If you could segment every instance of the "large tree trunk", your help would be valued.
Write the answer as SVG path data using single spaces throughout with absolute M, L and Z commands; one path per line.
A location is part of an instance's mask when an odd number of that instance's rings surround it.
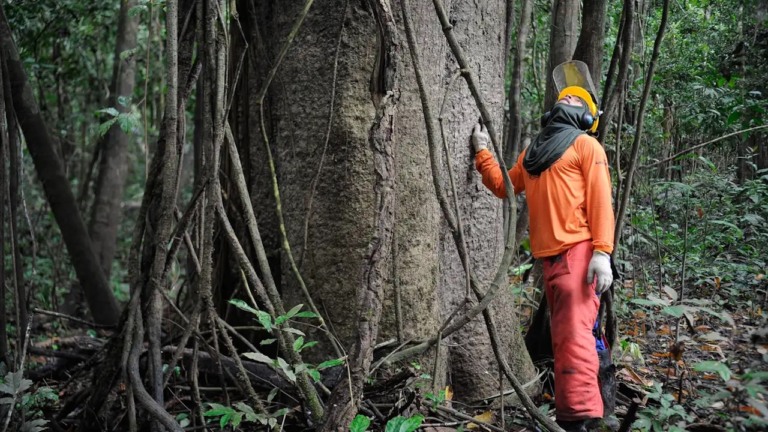
M 65 243 L 78 278 L 85 291 L 86 300 L 96 323 L 113 325 L 118 321 L 119 307 L 91 246 L 86 228 L 60 161 L 29 84 L 2 7 L 0 5 L 0 41 L 7 65 L 14 107 L 37 173 Z
M 368 136 L 376 107 L 371 93 L 381 92 L 388 77 L 380 74 L 389 58 L 378 58 L 377 24 L 367 3 L 337 0 L 311 10 L 284 61 L 269 94 L 270 107 L 266 122 L 279 176 L 283 212 L 290 245 L 301 261 L 301 273 L 327 323 L 347 348 L 357 339 L 357 315 L 368 312 L 355 310 L 361 284 L 364 261 L 374 229 L 374 164 Z M 378 341 L 399 337 L 402 341 L 435 336 L 442 322 L 465 301 L 466 277 L 453 239 L 444 222 L 435 197 L 420 98 L 404 42 L 400 93 L 393 120 L 394 166 L 396 170 L 393 242 L 384 286 L 383 305 Z M 468 136 L 479 115 L 470 93 L 459 80 L 447 98 L 443 121 L 473 268 L 482 283 L 489 283 L 502 254 L 501 202 L 486 192 L 473 168 Z M 502 0 L 482 3 L 454 0 L 451 12 L 455 32 L 468 54 L 497 125 L 502 118 L 505 26 Z M 478 317 L 441 346 L 439 357 L 430 352 L 418 360 L 435 375 L 436 385 L 444 385 L 449 375 L 459 398 L 474 399 L 498 392 L 498 371 L 483 320 Z M 447 86 L 458 67 L 450 53 L 431 3 L 409 2 L 431 106 L 440 107 Z M 510 295 L 505 292 L 492 305 L 504 352 L 523 382 L 534 374 L 519 333 Z M 265 41 L 250 40 L 251 47 L 269 47 L 268 57 L 273 59 L 303 1 L 288 1 L 258 7 L 258 24 Z M 307 303 L 291 270 L 282 270 L 285 306 Z M 272 210 L 262 208 L 275 200 L 262 200 L 260 227 L 276 226 Z M 322 341 L 314 356 L 328 358 L 331 346 L 323 335 L 312 333 L 311 339 Z M 444 160 L 437 174 L 445 188 L 449 184 Z M 239 134 L 252 133 L 259 126 L 242 127 Z M 290 269 L 288 259 L 283 255 L 281 268 Z M 400 2 L 392 2 L 392 9 L 399 12 Z M 270 184 L 254 179 L 252 186 Z M 253 196 L 264 193 L 254 188 Z
M 118 230 L 122 214 L 123 191 L 128 167 L 126 158 L 128 149 L 129 137 L 116 122 L 109 130 L 101 143 L 99 172 L 95 186 L 94 200 L 89 225 L 89 232 L 94 251 L 105 275 L 109 277 L 112 263 L 115 253 Z M 135 48 L 137 39 L 138 15 L 132 17 L 128 12 L 136 4 L 136 0 L 122 0 L 120 8 L 110 96 L 108 106 L 116 108 L 120 113 L 130 111 L 130 98 L 133 92 L 135 81 L 135 55 L 121 56 L 124 52 Z M 127 107 L 120 103 L 123 98 L 128 100 Z

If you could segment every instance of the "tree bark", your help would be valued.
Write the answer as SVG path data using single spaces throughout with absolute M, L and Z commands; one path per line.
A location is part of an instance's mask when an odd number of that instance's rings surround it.
M 311 11 L 281 66 L 270 92 L 266 128 L 275 157 L 285 223 L 291 247 L 302 257 L 301 272 L 326 321 L 346 347 L 351 347 L 357 338 L 357 321 L 348 318 L 367 311 L 352 308 L 348 299 L 358 298 L 369 243 L 376 229 L 374 154 L 368 142 L 368 131 L 375 116 L 377 100 L 371 94 L 381 94 L 391 76 L 382 69 L 392 59 L 379 55 L 376 24 L 367 2 L 351 2 L 344 13 L 344 0 L 337 0 Z M 394 244 L 383 284 L 383 308 L 377 341 L 398 336 L 397 285 L 400 293 L 402 339 L 426 339 L 437 334 L 443 320 L 465 303 L 466 275 L 451 234 L 443 220 L 435 196 L 422 109 L 409 57 L 404 54 L 400 96 L 392 126 L 396 179 L 394 183 Z M 448 51 L 440 25 L 430 4 L 410 2 L 430 104 L 438 108 L 447 92 L 443 120 L 450 157 L 438 166 L 439 184 L 448 185 L 446 163 L 453 163 L 460 213 L 464 218 L 471 265 L 485 289 L 498 265 L 503 247 L 501 202 L 483 188 L 472 165 L 468 136 L 479 115 L 468 88 L 460 81 L 448 92 L 446 88 L 459 67 Z M 478 78 L 479 90 L 489 102 L 490 119 L 499 126 L 503 111 L 504 29 L 503 0 L 481 4 L 466 0 L 453 2 L 451 16 L 459 42 L 470 56 L 469 64 Z M 498 390 L 498 367 L 483 319 L 478 317 L 450 339 L 460 346 L 427 353 L 414 359 L 434 373 L 437 391 L 445 385 L 449 370 L 459 398 L 480 398 Z M 503 292 L 492 306 L 503 343 L 501 349 L 522 381 L 531 377 L 533 372 L 517 328 L 510 293 Z M 250 47 L 264 47 L 269 59 L 280 44 L 301 1 L 256 6 L 263 43 L 252 38 Z M 283 298 L 287 306 L 305 302 L 294 275 L 282 271 Z M 331 354 L 330 345 L 322 343 L 306 354 L 312 360 L 327 359 Z M 262 228 L 276 225 L 268 210 L 263 209 L 258 223 Z M 240 149 L 255 128 L 239 126 Z M 252 197 L 264 194 L 254 186 L 271 187 L 264 181 L 252 181 Z M 308 338 L 321 341 L 325 338 L 308 328 Z M 258 178 L 258 167 L 251 165 L 250 178 Z M 273 199 L 255 201 L 263 206 L 273 204 Z M 399 13 L 395 15 L 399 31 L 403 30 Z M 338 52 L 336 47 L 340 30 L 343 34 Z M 289 268 L 287 259 L 283 258 L 281 268 Z M 392 9 L 399 10 L 400 2 L 392 2 Z
M 0 5 L 0 41 L 8 68 L 14 107 L 37 173 L 56 221 L 61 231 L 63 239 L 79 280 L 84 289 L 87 303 L 95 321 L 100 324 L 115 325 L 119 317 L 119 307 L 91 245 L 87 231 L 64 171 L 34 96 L 15 45 L 2 7 Z
M 581 60 L 588 66 L 591 74 L 592 81 L 597 87 L 601 81 L 602 71 L 602 63 L 604 51 L 605 33 L 605 25 L 607 6 L 607 0 L 583 0 L 583 6 L 581 24 L 581 29 L 573 57 L 574 60 Z M 596 93 L 595 97 L 600 97 Z
M 602 100 L 604 112 L 600 119 L 598 130 L 598 137 L 601 142 L 605 140 L 607 132 L 618 105 L 620 105 L 619 100 L 626 86 L 634 43 L 634 30 L 635 18 L 634 0 L 625 0 L 622 12 L 622 21 L 612 56 L 610 67 L 606 77 Z M 615 80 L 613 75 L 617 68 Z
M 556 101 L 557 93 L 552 76 L 552 70 L 561 63 L 572 59 L 578 36 L 578 24 L 579 2 L 568 0 L 554 0 L 551 11 L 549 53 L 548 64 L 546 72 L 546 88 L 544 104 L 545 109 L 548 110 Z
M 123 191 L 128 168 L 126 157 L 128 152 L 129 136 L 116 122 L 109 130 L 100 144 L 100 158 L 99 171 L 95 187 L 94 198 L 89 225 L 89 233 L 93 248 L 105 276 L 109 278 L 116 247 L 116 241 L 122 214 Z M 131 111 L 130 101 L 135 83 L 135 56 L 132 54 L 122 57 L 123 52 L 135 49 L 137 42 L 138 15 L 131 17 L 128 12 L 136 4 L 136 0 L 121 0 L 119 15 L 112 81 L 108 106 L 115 108 L 122 113 Z M 124 98 L 128 100 L 127 107 L 119 102 Z
M 533 5 L 533 0 L 522 0 L 519 24 L 518 26 L 513 63 L 511 74 L 511 80 L 508 98 L 509 102 L 509 122 L 506 131 L 505 159 L 508 166 L 512 166 L 516 160 L 517 156 L 522 149 L 521 143 L 522 137 L 522 108 L 521 93 L 523 76 L 524 72 L 523 67 L 523 61 L 526 55 L 526 45 L 529 32 L 531 17 L 531 12 Z
M 6 223 L 9 219 L 6 215 L 6 206 L 7 198 L 10 194 L 6 162 L 9 157 L 9 141 L 7 124 L 9 124 L 9 117 L 6 111 L 6 101 L 4 88 L 6 76 L 3 72 L 3 57 L 0 52 L 0 299 L 4 299 L 0 302 L 0 328 L 5 330 L 7 325 L 6 304 L 6 292 L 5 275 L 6 262 L 5 229 Z M 13 363 L 9 357 L 8 332 L 2 331 L 0 334 L 0 361 L 7 365 L 12 365 Z

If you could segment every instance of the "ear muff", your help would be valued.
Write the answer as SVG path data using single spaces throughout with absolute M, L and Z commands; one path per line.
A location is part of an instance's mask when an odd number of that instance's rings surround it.
M 585 130 L 595 133 L 598 126 L 600 113 L 592 95 L 587 90 L 582 87 L 576 86 L 569 86 L 560 91 L 557 99 L 559 100 L 568 95 L 572 95 L 580 98 L 586 103 L 590 113 L 584 115 L 580 121 L 580 126 Z

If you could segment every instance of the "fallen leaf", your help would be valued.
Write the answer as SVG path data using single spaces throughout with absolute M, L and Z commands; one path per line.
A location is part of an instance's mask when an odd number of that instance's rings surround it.
M 757 416 L 761 416 L 762 413 L 756 408 L 751 406 L 745 405 L 747 406 L 740 406 L 738 411 L 752 414 Z
M 722 355 L 722 350 L 719 346 L 710 344 L 704 344 L 700 347 L 702 351 L 714 352 L 718 353 Z
M 450 401 L 451 401 L 454 394 L 453 390 L 452 390 L 451 386 L 446 386 L 445 391 L 445 400 Z
M 625 367 L 618 372 L 625 377 L 627 381 L 633 382 L 642 385 L 646 387 L 652 387 L 653 383 L 653 380 L 648 380 L 642 377 L 630 367 Z
M 493 412 L 491 411 L 486 411 L 473 417 L 473 419 L 477 420 L 484 423 L 491 423 L 493 419 Z M 467 429 L 476 429 L 480 427 L 476 424 L 472 423 L 467 424 Z

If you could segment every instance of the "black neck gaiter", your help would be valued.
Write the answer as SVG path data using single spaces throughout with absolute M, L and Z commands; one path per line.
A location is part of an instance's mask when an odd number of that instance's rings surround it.
M 527 149 L 523 162 L 523 166 L 530 175 L 537 176 L 546 170 L 561 157 L 579 135 L 585 133 L 579 126 L 581 117 L 588 112 L 588 107 L 556 103 L 551 111 L 551 118 L 533 142 Z

